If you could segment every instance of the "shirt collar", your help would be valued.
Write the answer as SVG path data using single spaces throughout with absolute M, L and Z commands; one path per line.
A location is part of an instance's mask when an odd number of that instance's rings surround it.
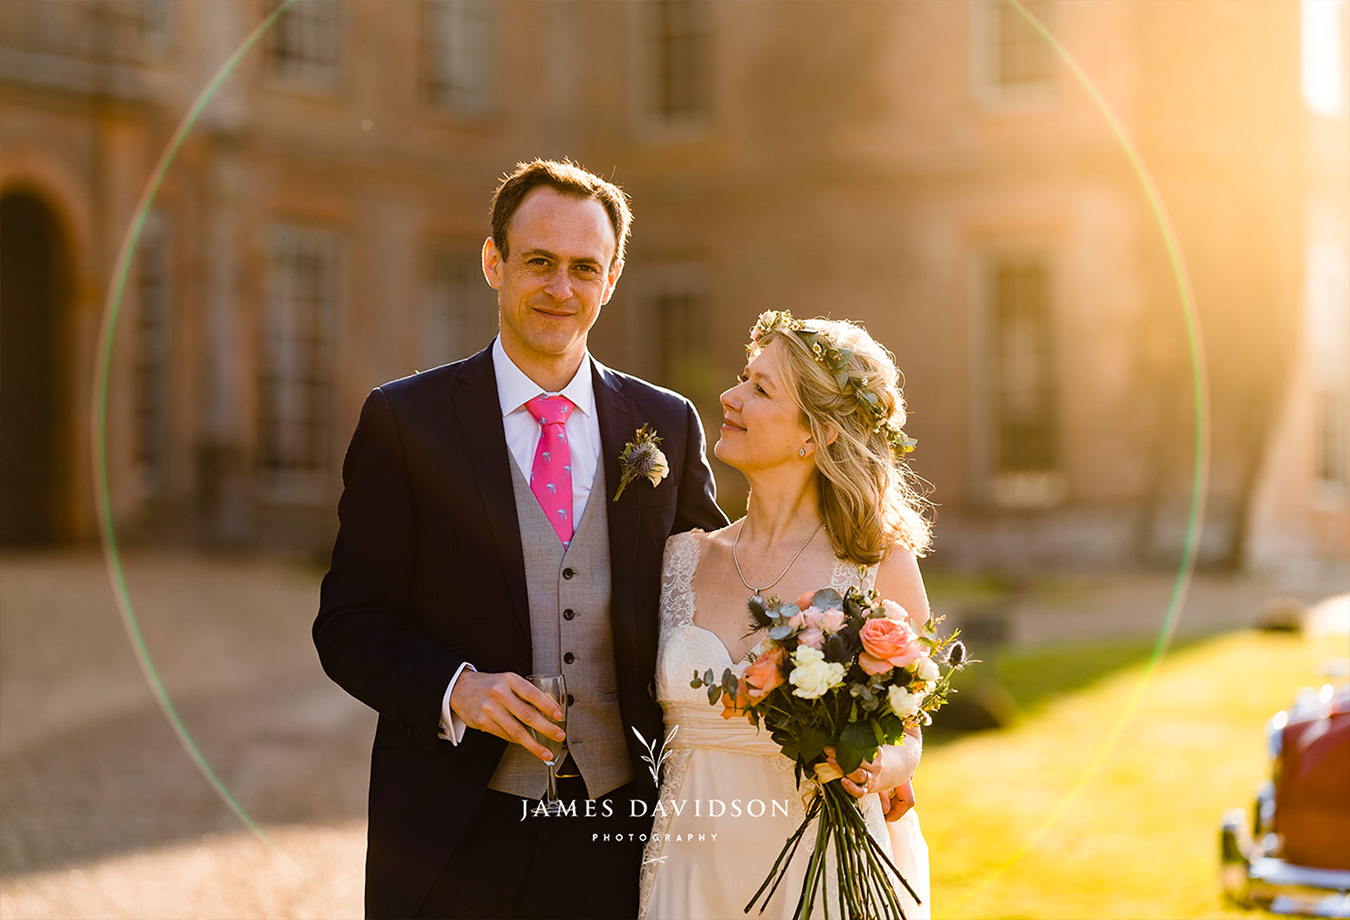
M 499 337 L 494 340 L 492 354 L 494 371 L 501 410 L 503 418 L 520 409 L 531 399 L 546 392 L 526 375 L 507 355 Z M 560 392 L 588 417 L 594 415 L 595 406 L 591 355 L 587 351 L 573 378 Z

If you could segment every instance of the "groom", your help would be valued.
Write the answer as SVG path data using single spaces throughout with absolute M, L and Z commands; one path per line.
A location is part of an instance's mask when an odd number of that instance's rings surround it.
M 661 714 L 653 695 L 662 548 L 672 532 L 722 526 L 700 421 L 687 399 L 599 365 L 587 351 L 587 335 L 620 278 L 631 216 L 621 189 L 570 163 L 537 160 L 520 166 L 498 187 L 492 203 L 492 235 L 483 243 L 483 273 L 498 295 L 500 334 L 488 348 L 465 360 L 380 386 L 368 395 L 344 462 L 339 531 L 313 632 L 322 665 L 333 680 L 379 713 L 371 765 L 365 911 L 372 917 L 635 917 L 642 837 L 651 826 L 630 803 L 654 798 L 655 788 L 633 728 L 648 740 L 661 737 Z M 522 676 L 535 673 L 564 674 L 570 699 L 559 797 L 576 803 L 576 816 L 542 817 L 532 807 L 545 790 L 547 752 L 527 730 L 553 731 L 557 707 Z M 659 438 L 667 469 L 657 462 L 649 477 L 620 457 L 646 424 Z

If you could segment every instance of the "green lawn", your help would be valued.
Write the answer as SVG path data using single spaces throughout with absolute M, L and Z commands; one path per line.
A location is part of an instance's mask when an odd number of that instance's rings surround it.
M 934 917 L 941 918 L 1196 918 L 1246 915 L 1220 901 L 1217 879 L 1217 839 L 1220 816 L 1231 806 L 1248 806 L 1256 787 L 1266 777 L 1263 724 L 1275 711 L 1288 705 L 1300 687 L 1317 681 L 1317 664 L 1326 654 L 1345 653 L 1346 639 L 1313 641 L 1297 635 L 1240 631 L 1175 647 L 1149 675 L 1151 648 L 1147 643 L 1080 646 L 1006 654 L 984 666 L 1007 686 L 1021 715 L 1012 728 L 949 739 L 931 738 L 916 780 L 920 815 L 931 854 Z

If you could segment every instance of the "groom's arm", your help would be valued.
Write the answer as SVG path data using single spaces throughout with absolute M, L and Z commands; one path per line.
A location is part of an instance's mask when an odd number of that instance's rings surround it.
M 350 694 L 395 723 L 412 738 L 430 749 L 436 746 L 443 695 L 464 659 L 441 647 L 413 627 L 411 602 L 416 520 L 413 490 L 396 420 L 385 393 L 378 387 L 369 394 L 343 464 L 344 491 L 338 507 L 340 525 L 330 568 L 322 583 L 320 607 L 313 629 L 315 645 L 326 673 Z

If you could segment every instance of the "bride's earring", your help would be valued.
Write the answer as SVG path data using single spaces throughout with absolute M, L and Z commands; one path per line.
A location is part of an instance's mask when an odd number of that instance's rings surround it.
M 799 457 L 805 458 L 806 454 L 806 450 L 804 446 L 799 449 Z

